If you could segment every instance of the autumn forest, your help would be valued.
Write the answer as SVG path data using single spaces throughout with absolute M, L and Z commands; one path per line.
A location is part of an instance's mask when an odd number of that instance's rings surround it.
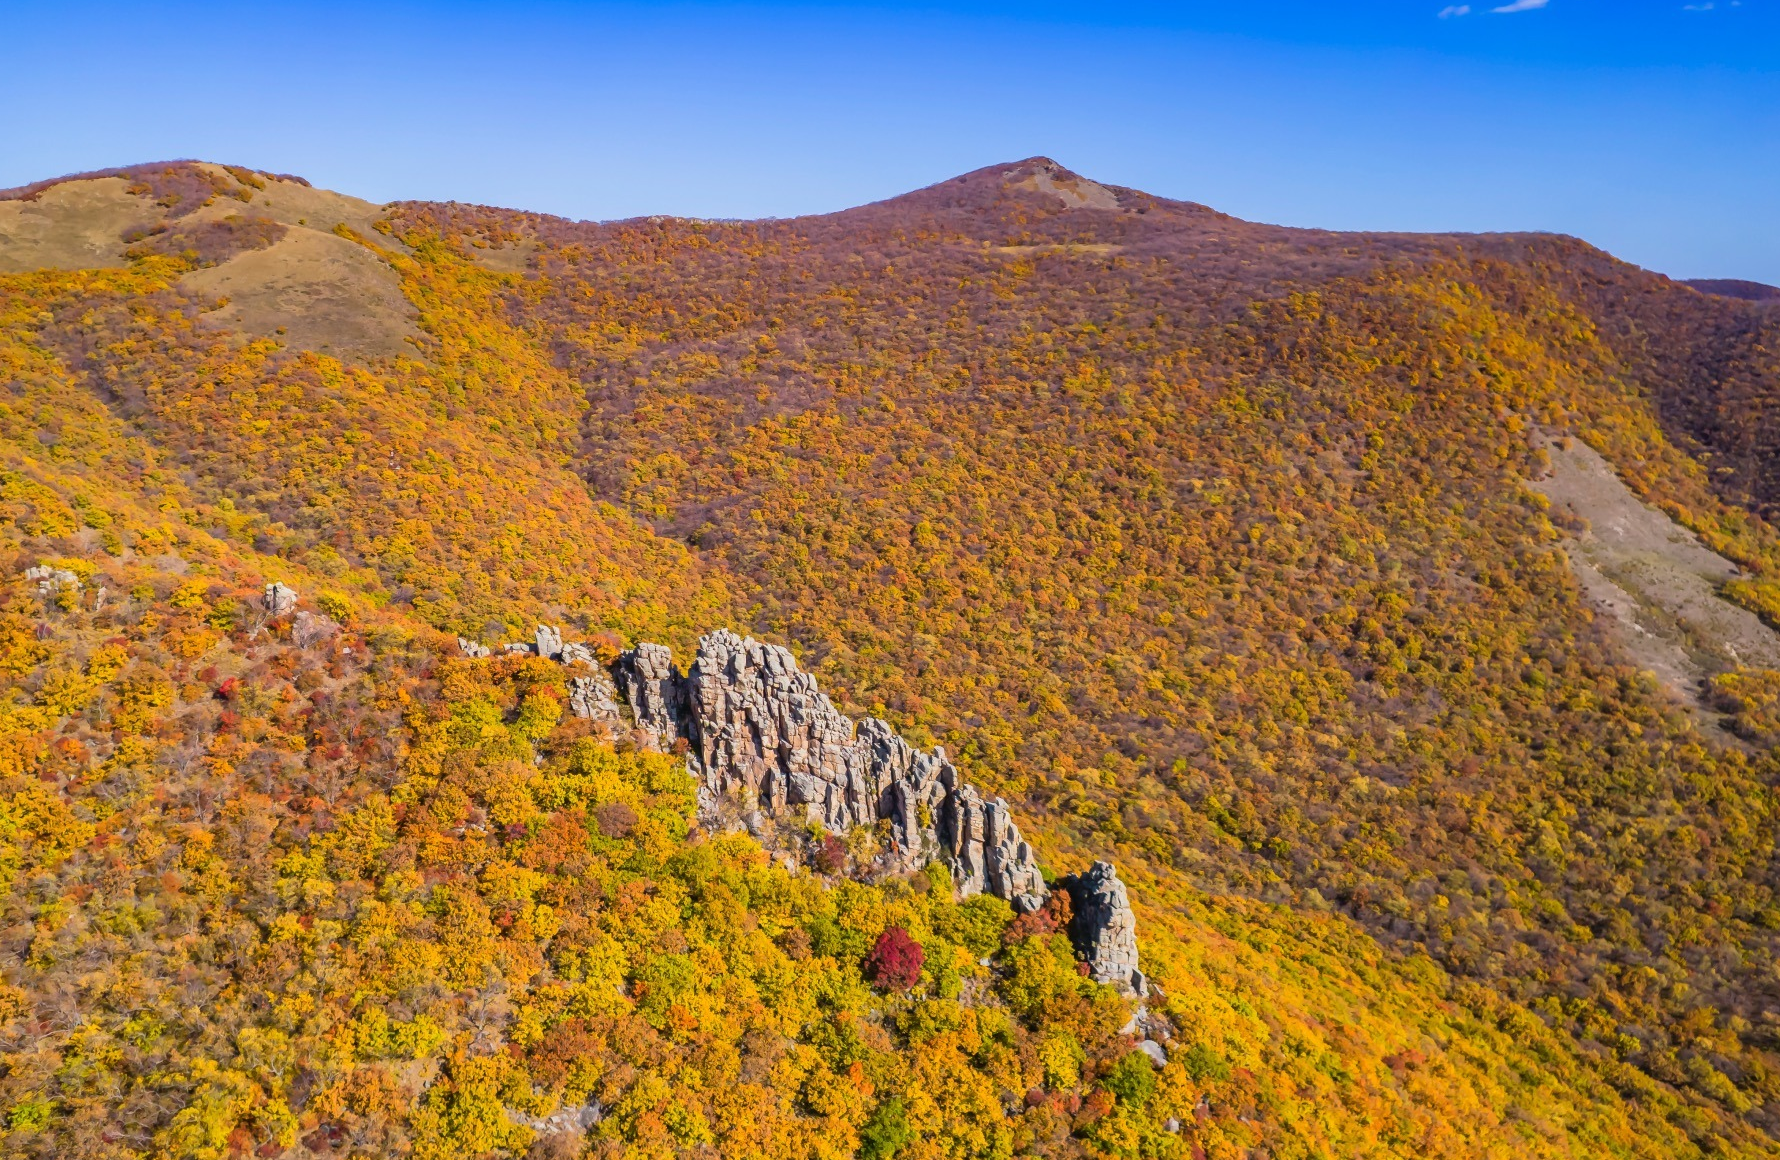
M 658 217 L 597 224 L 454 203 L 367 204 L 287 176 L 188 161 L 107 171 L 0 192 L 0 1153 L 39 1158 L 1126 1157 L 1162 1160 L 1780 1155 L 1780 681 L 1763 643 L 1780 625 L 1780 304 L 1679 284 L 1557 235 L 1349 234 L 1265 226 L 1083 177 L 1036 157 L 837 214 L 745 223 Z M 646 641 L 686 659 L 718 628 L 783 645 L 852 718 L 878 717 L 1009 805 L 1049 882 L 1111 859 L 1131 892 L 1147 995 L 1090 978 L 1061 888 L 1037 911 L 960 890 L 945 863 L 884 871 L 885 832 L 784 819 L 766 836 L 702 804 L 684 748 L 573 712 L 575 668 L 516 648 L 551 624 L 606 666 Z M 1602 496 L 1724 568 L 1685 608 L 1588 554 L 1608 536 Z M 1565 476 L 1585 452 L 1605 463 L 1597 480 Z M 1701 625 L 1748 625 L 1732 648 Z

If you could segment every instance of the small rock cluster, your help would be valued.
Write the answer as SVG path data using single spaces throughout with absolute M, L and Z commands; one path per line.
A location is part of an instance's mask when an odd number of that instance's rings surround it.
M 576 716 L 620 729 L 631 728 L 664 752 L 684 743 L 689 768 L 697 779 L 700 814 L 714 820 L 731 804 L 741 816 L 805 817 L 834 832 L 888 822 L 892 864 L 911 871 L 937 860 L 948 867 L 961 898 L 984 892 L 1005 899 L 1021 914 L 1039 909 L 1049 893 L 1030 846 L 1023 840 L 1007 803 L 965 782 L 942 748 L 918 751 L 879 718 L 855 722 L 840 711 L 786 649 L 722 630 L 702 637 L 692 665 L 682 677 L 665 645 L 643 643 L 622 654 L 609 675 L 587 646 L 565 641 L 559 628 L 539 626 L 534 642 L 503 645 L 500 651 L 529 653 L 578 666 L 569 683 L 570 709 Z M 1112 864 L 1098 861 L 1085 875 L 1065 880 L 1077 914 L 1072 936 L 1095 978 L 1141 996 L 1147 985 L 1137 966 L 1135 919 Z M 490 648 L 459 638 L 465 656 L 488 657 Z
M 509 1121 L 527 1126 L 540 1136 L 546 1136 L 584 1132 L 599 1123 L 603 1117 L 603 1109 L 597 1101 L 590 1101 L 586 1104 L 565 1108 L 547 1117 L 532 1116 L 510 1108 L 505 1109 Z
M 78 592 L 83 586 L 80 577 L 73 571 L 57 569 L 46 564 L 25 569 L 25 578 L 29 581 L 37 581 L 39 595 L 49 596 L 65 588 Z

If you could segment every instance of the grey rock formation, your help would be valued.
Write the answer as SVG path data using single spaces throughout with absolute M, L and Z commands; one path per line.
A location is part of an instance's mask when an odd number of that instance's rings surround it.
M 603 1109 L 597 1101 L 590 1101 L 586 1104 L 562 1109 L 549 1116 L 538 1117 L 510 1108 L 504 1109 L 510 1122 L 527 1126 L 540 1136 L 582 1133 L 600 1122 L 603 1117 Z
M 25 579 L 38 581 L 39 595 L 52 595 L 64 588 L 78 592 L 83 586 L 79 576 L 72 571 L 53 568 L 46 564 L 26 569 Z
M 856 722 L 839 711 L 787 649 L 722 631 L 706 635 L 686 676 L 676 672 L 668 648 L 645 642 L 622 654 L 612 671 L 613 685 L 587 645 L 563 640 L 560 628 L 538 626 L 535 644 L 509 644 L 504 651 L 537 653 L 583 669 L 569 679 L 570 707 L 575 716 L 621 728 L 625 720 L 617 694 L 629 705 L 631 722 L 648 743 L 666 751 L 685 741 L 703 816 L 742 819 L 752 832 L 766 832 L 768 818 L 807 818 L 834 832 L 886 823 L 890 845 L 884 861 L 892 868 L 914 870 L 935 860 L 948 866 L 960 897 L 986 893 L 1006 900 L 1022 913 L 1040 908 L 1048 893 L 1033 852 L 1021 836 L 1005 800 L 985 797 L 965 781 L 942 747 L 922 753 L 876 717 Z M 1134 921 L 1121 884 L 1108 864 L 1098 862 L 1085 883 L 1104 866 L 1111 885 L 1087 885 L 1075 904 L 1085 935 L 1077 938 L 1097 975 L 1142 995 L 1145 983 L 1137 969 Z M 459 639 L 465 655 L 487 655 L 487 648 Z
M 262 601 L 267 612 L 273 616 L 283 616 L 293 611 L 299 598 L 297 592 L 281 582 L 272 582 L 265 586 Z
M 500 647 L 501 653 L 512 655 L 518 654 L 529 655 L 533 654 L 535 646 L 531 643 L 521 642 L 507 642 Z
M 619 685 L 631 707 L 637 728 L 648 736 L 660 748 L 666 750 L 682 735 L 679 726 L 684 700 L 683 681 L 673 668 L 670 649 L 662 645 L 642 643 L 620 655 L 616 673 Z
M 1112 863 L 1097 860 L 1086 873 L 1062 880 L 1071 897 L 1074 915 L 1072 935 L 1078 953 L 1088 965 L 1093 978 L 1140 997 L 1148 994 L 1147 980 L 1139 968 L 1135 916 L 1130 906 L 1126 889 Z
M 299 648 L 305 648 L 336 635 L 341 631 L 341 626 L 329 617 L 306 611 L 298 611 L 295 616 L 292 628 L 292 640 Z
M 616 687 L 603 669 L 595 669 L 587 674 L 571 677 L 568 683 L 570 712 L 576 717 L 619 728 L 623 722 L 622 712 L 616 698 Z
M 1010 901 L 1021 912 L 1038 908 L 1047 893 L 1032 850 L 1023 842 L 1004 800 L 984 800 L 975 788 L 966 784 L 941 748 L 925 754 L 908 745 L 886 722 L 869 718 L 857 725 L 837 709 L 786 649 L 722 631 L 705 636 L 686 678 L 682 730 L 691 745 L 690 767 L 699 781 L 701 808 L 709 814 L 726 798 L 734 798 L 744 810 L 759 807 L 773 813 L 799 812 L 835 832 L 888 820 L 894 862 L 912 870 L 932 859 L 947 863 L 961 897 L 986 892 Z
M 487 658 L 491 653 L 489 647 L 462 637 L 458 637 L 457 642 L 460 652 L 463 656 L 475 658 Z
M 727 794 L 777 813 L 797 806 L 831 830 L 841 831 L 877 820 L 876 800 L 881 787 L 866 784 L 854 742 L 854 723 L 836 710 L 787 650 L 723 631 L 705 636 L 686 678 L 686 730 L 692 750 L 692 770 L 699 780 L 706 809 Z

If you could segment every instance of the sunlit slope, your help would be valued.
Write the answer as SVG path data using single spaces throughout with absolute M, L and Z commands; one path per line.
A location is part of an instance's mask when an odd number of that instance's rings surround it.
M 985 171 L 875 207 L 790 222 L 576 224 L 521 213 L 412 204 L 326 226 L 397 285 L 416 338 L 401 355 L 326 350 L 228 313 L 219 272 L 282 277 L 269 227 L 179 225 L 167 195 L 249 206 L 252 184 L 210 166 L 127 195 L 169 227 L 104 268 L 0 276 L 4 514 L 21 566 L 54 556 L 141 566 L 174 550 L 240 589 L 280 574 L 395 623 L 500 641 L 546 619 L 679 646 L 721 624 L 790 642 L 852 712 L 881 712 L 1017 803 L 1024 830 L 1057 869 L 1109 852 L 1131 868 L 1157 973 L 1217 1060 L 1179 1098 L 1210 1093 L 1204 1147 L 1264 1144 L 1279 1154 L 1538 1154 L 1680 1154 L 1688 1147 L 1769 1148 L 1776 1074 L 1773 756 L 1697 723 L 1598 624 L 1567 566 L 1564 519 L 1524 483 L 1542 470 L 1539 431 L 1587 439 L 1633 486 L 1747 571 L 1728 594 L 1769 615 L 1779 607 L 1774 533 L 1668 435 L 1656 370 L 1712 343 L 1662 344 L 1663 318 L 1706 335 L 1716 302 L 1563 239 L 1347 235 L 1274 229 L 1084 179 L 1039 160 Z
M 170 511 L 197 527 L 226 526 L 239 541 L 296 561 L 380 600 L 396 600 L 433 624 L 476 635 L 517 630 L 541 612 L 572 613 L 585 625 L 688 640 L 727 608 L 722 582 L 707 577 L 682 546 L 660 539 L 625 514 L 592 499 L 568 465 L 584 403 L 579 390 L 504 318 L 498 296 L 504 280 L 464 261 L 428 261 L 394 242 L 378 248 L 341 223 L 338 241 L 389 268 L 427 339 L 411 356 L 350 361 L 287 347 L 279 334 L 244 335 L 211 318 L 223 301 L 181 283 L 185 271 L 228 270 L 244 257 L 279 254 L 276 245 L 206 265 L 194 252 L 142 254 L 118 269 L 0 275 L 10 357 L 29 372 L 13 377 L 4 415 L 6 451 L 26 477 L 103 463 L 114 469 L 98 487 Z
M 1068 197 L 1039 186 L 1082 180 L 1038 162 L 989 170 L 878 206 L 793 222 L 725 224 L 653 220 L 594 227 L 492 212 L 404 206 L 397 230 L 441 231 L 467 251 L 525 238 L 532 272 L 508 301 L 513 315 L 540 320 L 590 393 L 582 465 L 596 489 L 746 580 L 758 630 L 793 641 L 849 704 L 946 743 L 979 779 L 1039 808 L 1045 849 L 1113 849 L 1161 867 L 1165 881 L 1335 903 L 1390 942 L 1423 947 L 1450 969 L 1548 1005 L 1550 1018 L 1661 1079 L 1761 1125 L 1774 1081 L 1763 1012 L 1773 1003 L 1773 758 L 1705 732 L 1624 654 L 1578 590 L 1562 546 L 1567 531 L 1525 482 L 1543 470 L 1537 429 L 1585 437 L 1617 463 L 1631 485 L 1747 569 L 1728 594 L 1762 610 L 1776 565 L 1773 530 L 1719 496 L 1706 470 L 1671 445 L 1651 384 L 1654 318 L 1695 319 L 1707 299 L 1564 239 L 1344 235 L 1269 229 L 1121 189 Z
M 295 617 L 267 617 L 257 588 L 272 573 L 306 586 L 314 579 L 250 550 L 232 557 L 187 534 L 157 559 L 82 550 L 69 536 L 32 535 L 14 543 L 73 551 L 52 560 L 82 582 L 47 594 L 15 576 L 0 595 L 0 754 L 0 903 L 8 961 L 0 987 L 0 1142 L 16 1156 L 536 1155 L 810 1157 L 1206 1156 L 1645 1157 L 1763 1154 L 1756 1141 L 1626 1064 L 1587 1051 L 1522 1005 L 1384 949 L 1345 918 L 1196 894 L 1166 903 L 1159 882 L 1144 882 L 1143 951 L 1154 982 L 1147 1026 L 1169 1040 L 1168 1065 L 1155 1071 L 1124 1033 L 1131 1004 L 1080 976 L 1067 945 L 990 898 L 958 906 L 941 871 L 868 885 L 778 865 L 744 835 L 708 836 L 691 828 L 691 781 L 673 757 L 612 746 L 563 713 L 562 667 L 528 657 L 474 662 L 403 616 L 302 596 Z M 861 958 L 889 927 L 907 931 L 925 951 L 913 985 L 875 988 Z

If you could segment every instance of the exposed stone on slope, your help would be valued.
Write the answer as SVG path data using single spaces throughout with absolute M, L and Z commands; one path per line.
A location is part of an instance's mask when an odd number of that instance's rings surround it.
M 618 683 L 631 707 L 637 728 L 649 736 L 662 749 L 669 749 L 681 735 L 679 724 L 684 697 L 682 681 L 673 668 L 670 649 L 659 644 L 641 643 L 621 655 L 615 671 Z
M 480 658 L 486 658 L 491 655 L 491 650 L 487 646 L 460 636 L 456 639 L 460 651 L 465 657 Z
M 1070 893 L 1074 916 L 1072 934 L 1079 955 L 1088 965 L 1093 978 L 1140 996 L 1147 994 L 1147 981 L 1139 968 L 1135 916 L 1130 906 L 1126 889 L 1112 863 L 1097 860 L 1085 873 L 1064 879 L 1061 884 Z
M 731 794 L 776 812 L 800 805 L 829 829 L 840 831 L 878 820 L 877 799 L 882 787 L 865 783 L 866 770 L 854 742 L 854 726 L 817 688 L 813 677 L 799 670 L 789 651 L 724 631 L 705 636 L 687 676 L 687 730 L 693 764 L 706 805 Z
M 1006 899 L 1024 912 L 1042 904 L 1046 891 L 1032 851 L 1021 838 L 1004 800 L 987 801 L 962 779 L 941 748 L 929 753 L 916 752 L 882 720 L 868 719 L 855 728 L 785 649 L 721 630 L 704 637 L 685 682 L 683 731 L 691 745 L 690 765 L 700 784 L 701 806 L 708 812 L 726 796 L 777 813 L 799 809 L 832 831 L 889 820 L 895 860 L 913 869 L 933 858 L 948 863 L 961 896 L 987 892 Z
M 26 569 L 25 579 L 38 581 L 39 595 L 52 595 L 63 589 L 67 589 L 79 592 L 83 586 L 79 576 L 73 571 L 54 568 L 47 564 Z
M 296 591 L 281 582 L 272 582 L 265 586 L 262 601 L 267 612 L 274 616 L 284 616 L 294 609 L 299 597 Z
M 341 632 L 341 625 L 327 616 L 306 611 L 298 611 L 295 616 L 292 628 L 292 640 L 299 648 L 307 648 L 323 640 L 329 639 Z
M 570 710 L 575 716 L 621 728 L 626 724 L 618 692 L 629 705 L 631 726 L 663 751 L 685 741 L 689 768 L 698 781 L 699 812 L 710 819 L 724 814 L 726 803 L 758 833 L 768 817 L 807 818 L 834 832 L 887 823 L 890 865 L 913 871 L 935 860 L 947 866 L 961 898 L 984 892 L 1007 900 L 1021 913 L 1042 907 L 1048 892 L 1031 847 L 1023 840 L 1007 803 L 966 783 L 943 749 L 917 751 L 880 718 L 855 722 L 836 707 L 786 649 L 722 630 L 705 636 L 686 676 L 677 674 L 667 647 L 643 642 L 620 656 L 609 679 L 588 645 L 564 640 L 560 627 L 539 625 L 533 643 L 509 643 L 499 651 L 541 655 L 585 668 L 569 679 Z M 1087 941 L 1104 947 L 1108 971 L 1129 958 L 1121 983 L 1130 988 L 1136 969 L 1134 923 L 1115 875 L 1117 907 L 1103 906 L 1108 934 L 1096 934 Z M 488 656 L 488 648 L 460 638 L 464 655 Z
M 568 683 L 570 712 L 576 717 L 608 725 L 616 729 L 623 726 L 623 713 L 617 701 L 617 691 L 612 681 L 603 669 L 595 669 L 585 675 L 571 677 Z

